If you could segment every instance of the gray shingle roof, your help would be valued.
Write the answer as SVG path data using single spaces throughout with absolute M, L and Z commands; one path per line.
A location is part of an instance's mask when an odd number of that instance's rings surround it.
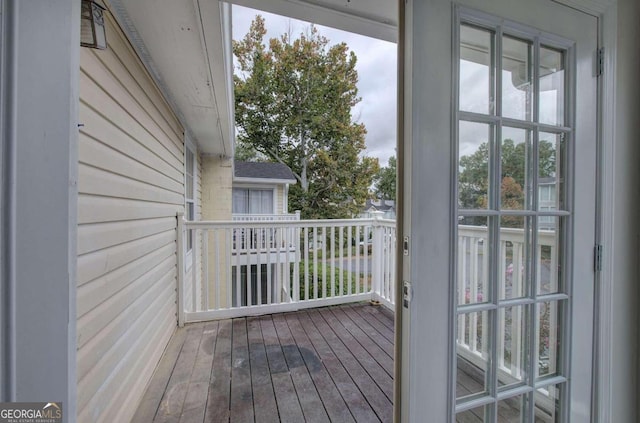
M 259 162 L 252 162 L 234 161 L 235 169 L 234 173 L 235 177 L 244 178 L 276 179 L 281 180 L 290 180 L 295 181 L 295 176 L 289 167 L 281 163 Z

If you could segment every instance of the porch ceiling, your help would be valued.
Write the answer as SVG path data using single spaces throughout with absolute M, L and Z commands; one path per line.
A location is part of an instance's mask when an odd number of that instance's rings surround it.
M 398 8 L 397 1 L 393 0 L 231 0 L 232 3 L 301 20 L 312 21 L 318 24 L 393 42 L 397 42 Z
M 188 135 L 193 138 L 203 153 L 232 157 L 233 127 L 232 88 L 230 45 L 230 24 L 226 23 L 230 7 L 215 0 L 178 1 L 172 0 L 108 0 L 109 7 L 127 34 L 142 60 L 154 77 L 183 124 Z

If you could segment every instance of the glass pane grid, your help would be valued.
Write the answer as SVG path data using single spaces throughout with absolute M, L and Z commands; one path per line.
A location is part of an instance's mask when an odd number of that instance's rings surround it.
M 469 367 L 481 375 L 474 389 L 457 389 L 456 421 L 520 422 L 555 421 L 560 414 L 560 388 L 565 381 L 562 366 L 563 314 L 568 298 L 564 291 L 564 231 L 570 217 L 565 200 L 567 141 L 571 128 L 566 128 L 566 52 L 539 44 L 537 36 L 526 39 L 502 33 L 502 27 L 484 28 L 462 23 L 460 29 L 460 51 L 458 149 L 458 208 L 459 212 L 457 266 L 457 384 L 468 376 Z M 551 391 L 541 388 L 541 384 L 550 385 Z

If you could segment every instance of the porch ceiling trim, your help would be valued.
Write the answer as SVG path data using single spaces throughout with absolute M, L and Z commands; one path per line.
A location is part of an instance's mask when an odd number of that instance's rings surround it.
M 234 136 L 233 113 L 232 65 L 230 49 L 230 7 L 216 0 L 193 0 L 188 9 L 183 2 L 161 1 L 143 1 L 132 3 L 122 0 L 107 0 L 107 6 L 127 36 L 131 44 L 183 126 L 186 136 L 195 141 L 201 153 L 232 157 Z M 192 31 L 193 36 L 185 35 L 185 31 Z
M 371 12 L 376 9 L 367 0 L 363 1 L 352 0 L 346 3 L 351 7 L 340 6 L 336 1 L 320 0 L 229 0 L 234 4 L 305 21 L 311 21 L 317 24 L 391 42 L 397 42 L 398 23 L 397 8 L 393 2 L 392 14 L 387 11 L 380 14 Z
M 585 12 L 589 13 L 593 15 L 598 16 L 602 15 L 608 8 L 615 4 L 616 4 L 617 0 L 553 0 L 554 2 L 566 5 Z

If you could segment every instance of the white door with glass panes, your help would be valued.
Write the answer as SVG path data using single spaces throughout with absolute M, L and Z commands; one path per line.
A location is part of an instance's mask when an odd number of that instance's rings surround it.
M 597 79 L 594 59 L 597 48 L 597 18 L 551 1 L 504 0 L 464 1 L 435 0 L 428 2 L 410 2 L 408 15 L 407 110 L 406 164 L 411 182 L 405 192 L 409 204 L 404 216 L 410 235 L 405 275 L 413 294 L 407 308 L 403 308 L 403 420 L 421 422 L 588 422 L 591 414 L 594 264 L 596 188 Z

